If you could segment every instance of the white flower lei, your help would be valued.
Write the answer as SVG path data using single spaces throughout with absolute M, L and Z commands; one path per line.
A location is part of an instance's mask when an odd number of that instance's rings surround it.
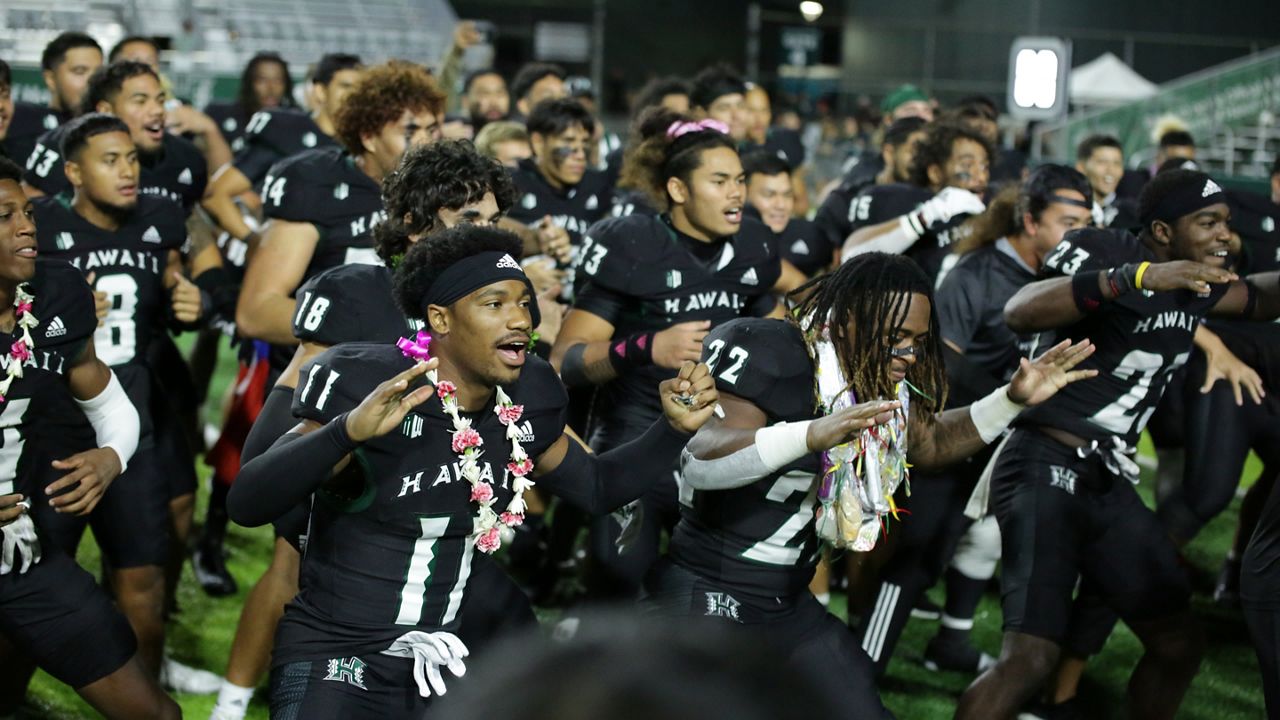
M 9 361 L 4 379 L 0 381 L 0 402 L 4 402 L 14 379 L 23 377 L 23 364 L 30 359 L 35 346 L 29 330 L 38 325 L 38 320 L 31 312 L 35 297 L 29 293 L 27 284 L 23 283 L 16 287 L 14 304 L 17 327 L 22 329 L 22 337 L 12 343 L 9 353 Z

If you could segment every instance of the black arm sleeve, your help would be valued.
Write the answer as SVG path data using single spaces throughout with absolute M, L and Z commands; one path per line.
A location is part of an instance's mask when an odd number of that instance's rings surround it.
M 592 515 L 604 515 L 640 497 L 656 482 L 670 477 L 664 469 L 675 465 L 681 451 L 692 436 L 678 431 L 664 418 L 658 418 L 642 436 L 598 456 L 589 455 L 577 442 L 570 441 L 566 456 L 555 470 L 536 479 L 537 483 L 576 507 Z
M 291 406 L 294 389 L 278 385 L 272 387 L 264 403 L 245 440 L 241 453 L 241 467 L 268 450 L 272 444 L 296 425 L 299 420 L 292 414 Z
M 266 452 L 244 465 L 228 495 L 227 508 L 231 519 L 242 526 L 253 527 L 268 524 L 286 513 L 317 490 L 330 476 L 335 466 L 358 445 L 347 436 L 344 413 L 314 432 L 303 435 L 288 432 Z

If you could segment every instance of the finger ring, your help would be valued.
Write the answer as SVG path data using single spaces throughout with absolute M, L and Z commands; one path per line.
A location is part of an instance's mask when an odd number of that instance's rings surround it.
M 695 401 L 694 396 L 692 395 L 679 395 L 675 396 L 676 403 L 677 402 L 687 407 L 692 407 Z

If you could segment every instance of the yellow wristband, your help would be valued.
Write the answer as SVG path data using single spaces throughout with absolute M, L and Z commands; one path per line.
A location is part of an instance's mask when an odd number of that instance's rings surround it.
M 1134 283 L 1135 288 L 1140 290 L 1144 289 L 1142 285 L 1142 280 L 1146 271 L 1151 264 L 1149 261 L 1144 261 L 1139 266 L 1135 274 Z

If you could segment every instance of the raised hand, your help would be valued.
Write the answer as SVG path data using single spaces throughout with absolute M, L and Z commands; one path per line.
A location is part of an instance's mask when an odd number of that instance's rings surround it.
M 679 323 L 656 333 L 652 340 L 651 355 L 654 363 L 664 368 L 679 369 L 687 361 L 697 362 L 701 358 L 703 338 L 710 332 L 710 320 L 702 320 Z
M 572 259 L 572 248 L 571 239 L 567 230 L 554 224 L 551 218 L 548 214 L 540 222 L 536 229 L 538 244 L 542 252 L 553 258 L 561 265 L 568 265 Z
M 1069 338 L 1056 345 L 1034 361 L 1022 357 L 1018 369 L 1010 380 L 1008 392 L 1009 399 L 1018 404 L 1032 406 L 1045 402 L 1069 383 L 1097 376 L 1097 370 L 1074 370 L 1074 368 L 1094 353 L 1096 347 L 1087 339 L 1075 344 Z
M 691 434 L 697 431 L 712 415 L 719 399 L 719 395 L 707 364 L 684 361 L 676 378 L 663 381 L 658 387 L 664 412 L 671 425 L 680 431 Z
M 353 410 L 346 416 L 346 429 L 351 441 L 364 442 L 387 433 L 399 426 L 409 412 L 432 396 L 435 388 L 429 383 L 410 389 L 416 381 L 438 365 L 438 359 L 433 358 L 425 362 L 420 362 L 379 385 Z
M 1142 289 L 1158 292 L 1178 290 L 1189 290 L 1203 295 L 1210 292 L 1210 284 L 1218 284 L 1230 282 L 1239 278 L 1236 274 L 1228 270 L 1193 261 L 1180 260 L 1161 263 L 1154 263 L 1147 267 L 1141 280 Z
M 864 429 L 889 422 L 902 404 L 898 401 L 874 401 L 857 404 L 810 422 L 807 433 L 807 445 L 811 452 L 824 451 L 850 441 Z
M 170 291 L 171 305 L 176 319 L 184 323 L 194 323 L 200 319 L 203 309 L 203 302 L 199 288 L 181 273 L 174 270 L 173 277 L 175 282 Z

